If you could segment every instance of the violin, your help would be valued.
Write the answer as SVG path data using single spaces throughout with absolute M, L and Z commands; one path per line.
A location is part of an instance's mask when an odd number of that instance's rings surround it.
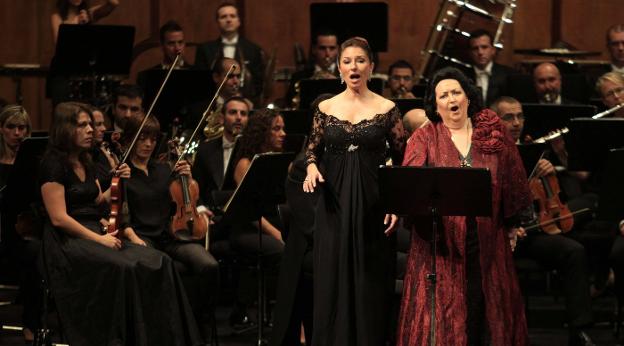
M 198 240 L 205 237 L 208 244 L 208 233 L 209 223 L 206 223 L 205 219 L 199 216 L 196 206 L 199 195 L 199 186 L 195 180 L 185 175 L 180 175 L 170 184 L 170 192 L 172 199 L 176 205 L 176 211 L 172 219 L 170 230 L 172 234 L 176 239 L 183 240 Z M 178 157 L 172 167 L 176 167 L 179 161 L 186 155 L 190 154 L 190 147 L 196 145 L 193 141 L 218 95 L 220 91 L 234 69 L 236 65 L 232 65 L 217 89 L 210 103 L 204 112 L 195 129 L 186 142 L 182 150 L 175 145 L 177 151 Z M 175 141 L 169 143 L 175 143 Z
M 566 204 L 562 203 L 559 197 L 560 189 L 557 177 L 553 175 L 541 177 L 532 177 L 529 181 L 529 185 L 536 207 L 536 212 L 538 216 L 539 224 L 543 232 L 551 235 L 569 232 L 572 228 L 574 224 L 573 215 Z
M 204 238 L 208 233 L 209 224 L 201 217 L 197 211 L 197 203 L 199 196 L 199 185 L 193 178 L 186 175 L 181 174 L 174 180 L 173 180 L 169 187 L 170 194 L 175 205 L 175 213 L 172 217 L 170 229 L 171 233 L 176 239 L 183 240 L 199 240 Z M 169 143 L 175 143 L 174 141 Z
M 120 176 L 113 176 L 111 181 L 110 192 L 111 197 L 110 214 L 107 229 L 107 233 L 112 233 L 118 230 L 120 225 L 120 216 L 124 214 L 123 211 L 124 197 L 123 199 L 124 190 L 122 186 L 122 181 Z M 169 69 L 164 79 L 141 124 L 131 143 L 126 150 L 121 161 L 120 160 L 119 165 L 124 164 L 127 160 L 142 131 L 142 130 L 151 114 L 155 105 L 159 98 L 172 72 L 177 65 L 181 55 L 178 54 Z

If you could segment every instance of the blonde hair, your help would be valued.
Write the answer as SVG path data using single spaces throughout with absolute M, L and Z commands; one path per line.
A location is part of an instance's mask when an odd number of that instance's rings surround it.
M 601 87 L 602 89 L 603 84 L 608 81 L 617 84 L 624 86 L 624 75 L 618 72 L 608 72 L 599 77 L 597 81 L 596 82 L 595 88 L 598 93 L 603 97 Z
M 29 116 L 26 110 L 20 105 L 7 105 L 0 110 L 0 127 L 4 127 L 6 123 L 15 119 L 23 123 L 27 126 L 27 130 L 26 137 L 30 136 L 31 132 L 31 124 Z M 6 143 L 3 136 L 0 134 L 0 158 L 4 158 L 7 154 Z

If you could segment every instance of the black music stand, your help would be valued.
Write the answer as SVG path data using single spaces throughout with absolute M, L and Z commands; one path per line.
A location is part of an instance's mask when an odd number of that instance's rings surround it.
M 621 177 L 624 167 L 624 149 L 616 149 L 608 151 L 606 167 L 604 172 L 600 194 L 600 201 L 598 211 L 598 219 L 609 221 L 617 224 L 624 219 L 624 203 L 622 196 L 624 193 L 624 182 Z
M 327 93 L 335 95 L 343 92 L 346 88 L 344 84 L 341 84 L 339 79 L 302 79 L 300 82 L 300 109 L 309 109 L 313 101 L 321 94 Z M 368 88 L 372 91 L 379 94 L 383 94 L 383 80 L 379 78 L 372 78 L 368 83 Z
M 169 129 L 175 117 L 179 117 L 179 123 L 185 123 L 188 107 L 201 101 L 208 100 L 213 96 L 216 89 L 212 76 L 212 72 L 204 70 L 174 70 L 154 107 L 153 113 L 159 120 L 162 129 Z M 154 68 L 142 71 L 138 75 L 137 82 L 143 89 L 145 93 L 144 104 L 151 104 L 155 97 L 162 82 L 167 74 L 168 70 Z
M 557 105 L 545 104 L 523 103 L 522 108 L 525 120 L 523 136 L 528 134 L 534 139 L 544 136 L 550 132 L 568 127 L 572 118 L 585 117 L 589 117 L 597 113 L 596 107 L 589 105 Z
M 257 266 L 258 285 L 257 340 L 257 345 L 261 346 L 266 344 L 263 338 L 263 327 L 265 311 L 265 301 L 264 274 L 262 260 L 262 217 L 265 212 L 284 202 L 285 198 L 283 188 L 286 178 L 289 164 L 294 160 L 295 154 L 290 152 L 287 153 L 265 153 L 255 155 L 244 177 L 223 209 L 224 213 L 220 223 L 224 225 L 240 225 L 258 220 L 258 242 L 259 246 Z
M 391 99 L 396 105 L 399 109 L 401 113 L 402 117 L 403 116 L 408 112 L 413 109 L 424 109 L 424 102 L 423 98 L 415 98 L 411 99 Z
M 624 119 L 614 118 L 592 119 L 581 118 L 571 120 L 569 128 L 570 130 L 566 145 L 568 153 L 568 169 L 572 171 L 602 171 L 606 162 L 609 150 L 624 148 Z
M 285 127 L 284 129 L 287 134 L 309 134 L 312 126 L 313 114 L 311 110 L 305 109 L 298 110 L 284 110 L 280 112 L 284 119 Z
M 537 164 L 540 159 L 548 148 L 545 143 L 533 143 L 531 144 L 523 144 L 517 145 L 518 150 L 520 154 L 527 176 L 530 176 Z
M 3 192 L 3 200 L 8 203 L 3 203 L 2 210 L 3 213 L 18 213 L 29 208 L 30 204 L 41 200 L 40 188 L 38 182 L 38 175 L 40 162 L 48 143 L 48 137 L 28 137 L 22 142 L 16 156 L 13 167 L 7 179 L 7 185 Z
M 59 29 L 55 55 L 50 68 L 51 72 L 67 75 L 93 74 L 98 75 L 128 75 L 130 71 L 135 30 L 134 26 L 92 25 L 74 25 L 62 24 Z
M 483 168 L 431 167 L 415 167 L 381 166 L 379 170 L 379 189 L 381 202 L 387 212 L 405 216 L 428 216 L 432 218 L 431 253 L 431 272 L 427 275 L 427 279 L 430 283 L 431 324 L 430 331 L 430 345 L 436 345 L 435 325 L 436 287 L 437 276 L 436 261 L 438 220 L 443 216 L 483 216 L 488 217 L 492 215 L 492 192 L 490 171 Z

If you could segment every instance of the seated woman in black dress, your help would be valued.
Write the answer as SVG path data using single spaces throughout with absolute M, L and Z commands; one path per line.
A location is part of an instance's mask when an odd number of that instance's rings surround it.
M 169 188 L 174 177 L 168 164 L 151 159 L 161 132 L 157 118 L 149 117 L 129 155 L 129 165 L 131 169 L 131 176 L 125 184 L 129 213 L 129 224 L 126 230 L 131 236 L 133 242 L 156 248 L 163 251 L 183 265 L 183 272 L 191 273 L 189 280 L 185 282 L 185 288 L 194 311 L 198 322 L 202 322 L 202 313 L 207 312 L 210 303 L 215 303 L 215 298 L 218 292 L 219 272 L 218 263 L 210 253 L 199 243 L 176 240 L 170 233 L 172 199 Z M 122 142 L 129 144 L 138 132 L 143 116 L 129 119 L 125 127 Z M 191 176 L 190 165 L 185 160 L 181 160 L 174 169 L 176 173 Z M 208 225 L 207 207 L 198 206 L 200 214 Z
M 42 198 L 50 220 L 44 231 L 42 252 L 46 277 L 55 300 L 63 328 L 63 333 L 71 345 L 199 345 L 197 328 L 178 275 L 170 258 L 161 252 L 129 242 L 124 239 L 133 239 L 132 234 L 102 233 L 99 221 L 101 217 L 98 204 L 105 201 L 111 192 L 102 193 L 95 175 L 89 153 L 92 143 L 93 130 L 89 110 L 85 104 L 69 102 L 59 104 L 55 109 L 54 119 L 50 132 L 49 147 L 41 163 L 40 177 Z M 116 173 L 122 176 L 129 176 L 129 167 L 123 165 Z

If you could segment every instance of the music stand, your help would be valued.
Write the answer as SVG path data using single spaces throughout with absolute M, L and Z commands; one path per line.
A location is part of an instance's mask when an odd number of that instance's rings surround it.
M 210 98 L 216 90 L 212 76 L 212 72 L 204 70 L 174 70 L 154 107 L 153 113 L 159 120 L 162 129 L 168 129 L 176 115 L 180 117 L 179 122 L 184 123 L 185 117 L 188 112 L 187 108 L 191 105 Z M 168 71 L 154 68 L 142 71 L 138 74 L 137 81 L 145 92 L 144 103 L 150 105 L 157 93 L 160 86 Z
M 92 25 L 74 25 L 62 24 L 60 26 L 55 55 L 50 68 L 51 72 L 67 75 L 89 74 L 100 75 L 112 74 L 117 75 L 128 75 L 130 71 L 135 30 L 134 26 Z
M 255 155 L 244 177 L 223 209 L 224 213 L 220 223 L 224 225 L 239 225 L 258 220 L 258 241 L 259 245 L 257 267 L 258 284 L 257 341 L 258 346 L 264 345 L 263 334 L 263 318 L 265 313 L 264 286 L 264 277 L 262 261 L 262 216 L 269 208 L 273 208 L 277 205 L 284 202 L 285 198 L 283 188 L 286 178 L 289 164 L 294 160 L 295 154 L 290 152 L 287 153 L 265 153 Z
M 430 345 L 436 345 L 435 325 L 436 287 L 437 274 L 436 263 L 438 219 L 444 216 L 481 216 L 490 217 L 492 213 L 492 192 L 490 171 L 483 168 L 431 167 L 415 167 L 381 166 L 379 170 L 379 186 L 380 200 L 382 205 L 388 213 L 406 216 L 432 216 L 431 253 L 431 272 L 427 275 L 427 279 L 430 283 L 430 302 L 431 306 Z
M 624 182 L 621 178 L 621 175 L 624 170 L 624 149 L 616 149 L 608 151 L 606 167 L 600 191 L 600 201 L 598 211 L 598 219 L 617 223 L 624 219 L 624 204 L 622 198 L 622 194 L 624 194 Z
M 313 112 L 308 109 L 303 109 L 299 110 L 284 110 L 280 112 L 284 119 L 285 127 L 284 129 L 287 134 L 309 134 L 312 126 L 313 116 Z
M 557 105 L 545 104 L 523 103 L 522 107 L 525 120 L 523 136 L 529 134 L 534 140 L 546 135 L 550 132 L 568 127 L 572 118 L 585 117 L 589 117 L 597 113 L 596 107 L 589 105 Z
M 624 148 L 624 119 L 615 118 L 591 119 L 582 118 L 580 119 L 572 119 L 569 127 L 570 131 L 566 145 L 568 153 L 568 169 L 572 171 L 600 171 L 604 168 L 609 150 Z
M 7 179 L 7 184 L 3 194 L 3 200 L 10 203 L 3 203 L 3 212 L 9 210 L 18 212 L 27 208 L 30 203 L 41 200 L 38 178 L 39 166 L 48 143 L 48 137 L 30 137 L 24 139 L 17 152 L 13 167 Z
M 408 112 L 413 109 L 418 109 L 416 108 L 424 109 L 424 100 L 421 98 L 415 98 L 411 99 L 391 99 L 396 105 L 399 109 L 401 113 L 402 117 L 403 116 Z
M 365 3 L 316 3 L 310 4 L 310 30 L 311 36 L 315 36 L 320 29 L 328 29 L 336 33 L 339 44 L 350 37 L 359 36 L 367 39 L 372 49 L 377 52 L 383 52 L 387 51 L 388 41 L 388 4 L 381 2 L 369 2 Z M 313 38 L 309 42 L 314 42 Z
M 341 84 L 339 79 L 302 79 L 300 82 L 300 109 L 309 109 L 313 101 L 320 95 L 325 93 L 334 94 L 339 94 L 345 90 L 345 86 Z M 368 83 L 368 88 L 375 93 L 382 94 L 383 90 L 383 80 L 379 78 L 372 78 Z
M 540 158 L 542 158 L 543 154 L 547 148 L 546 144 L 542 143 L 534 143 L 530 144 L 523 144 L 517 145 L 518 150 L 520 154 L 527 176 L 530 176 L 537 164 Z

